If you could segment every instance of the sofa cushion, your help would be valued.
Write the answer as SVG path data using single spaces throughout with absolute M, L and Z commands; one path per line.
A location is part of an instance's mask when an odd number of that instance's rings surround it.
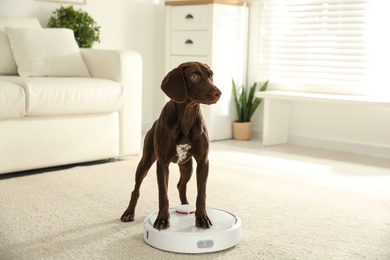
M 109 80 L 92 78 L 81 78 L 59 77 L 52 78 L 44 77 L 36 77 L 0 76 L 0 80 L 11 82 L 20 85 L 25 90 L 26 96 L 26 116 L 61 116 L 70 115 L 108 113 L 121 110 L 123 106 L 123 95 L 122 86 L 118 83 Z
M 0 63 L 0 75 L 16 75 L 17 73 L 17 67 L 14 60 L 11 49 L 10 48 L 7 36 L 4 30 L 0 30 L 0 58 L 1 56 Z
M 0 80 L 0 119 L 19 118 L 25 116 L 25 95 L 24 91 L 22 87 L 12 83 L 3 81 Z
M 4 30 L 5 27 L 14 27 L 37 28 L 41 28 L 41 26 L 36 18 L 30 18 L 8 17 L 0 17 L 0 58 L 1 56 L 0 63 L 0 75 L 17 75 L 17 67 L 15 62 L 13 56 L 9 43 L 8 38 Z
M 6 27 L 5 30 L 7 34 L 16 64 L 18 68 L 18 72 L 20 76 L 50 76 L 59 77 L 63 76 L 68 77 L 90 77 L 87 67 L 84 62 L 72 30 L 64 28 L 37 29 L 25 28 L 14 28 Z

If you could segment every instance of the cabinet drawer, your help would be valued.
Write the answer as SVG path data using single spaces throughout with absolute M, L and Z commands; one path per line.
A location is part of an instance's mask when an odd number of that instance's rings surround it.
M 181 32 L 171 32 L 171 54 L 176 55 L 207 55 L 209 49 L 208 32 L 204 31 L 198 32 L 199 31 L 185 32 Z
M 171 30 L 203 30 L 208 29 L 208 5 L 192 5 L 190 6 L 176 6 L 172 7 L 171 18 Z

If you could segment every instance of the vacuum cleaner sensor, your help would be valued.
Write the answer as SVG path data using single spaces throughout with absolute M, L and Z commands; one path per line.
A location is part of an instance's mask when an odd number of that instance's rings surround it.
M 213 225 L 208 229 L 197 228 L 195 225 L 195 207 L 190 205 L 183 205 L 170 209 L 170 228 L 160 231 L 152 226 L 158 214 L 158 212 L 152 214 L 145 218 L 144 223 L 144 241 L 151 246 L 162 250 L 181 253 L 203 253 L 219 251 L 235 246 L 240 241 L 242 236 L 241 221 L 238 217 L 226 211 L 212 208 L 207 208 L 207 213 Z

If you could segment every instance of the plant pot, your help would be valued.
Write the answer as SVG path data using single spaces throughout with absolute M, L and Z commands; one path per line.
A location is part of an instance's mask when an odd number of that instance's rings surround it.
M 233 138 L 236 140 L 250 140 L 252 136 L 252 122 L 240 122 L 237 121 L 233 122 Z

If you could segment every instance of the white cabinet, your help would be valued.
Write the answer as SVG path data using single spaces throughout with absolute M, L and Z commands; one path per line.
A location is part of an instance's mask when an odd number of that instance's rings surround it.
M 203 0 L 191 1 L 166 1 L 166 73 L 183 62 L 196 61 L 208 64 L 214 72 L 214 83 L 223 93 L 217 104 L 209 106 L 201 105 L 211 141 L 232 138 L 232 123 L 236 118 L 235 104 L 231 97 L 231 80 L 233 79 L 240 85 L 246 83 L 246 63 L 248 28 L 248 3 L 226 0 Z

